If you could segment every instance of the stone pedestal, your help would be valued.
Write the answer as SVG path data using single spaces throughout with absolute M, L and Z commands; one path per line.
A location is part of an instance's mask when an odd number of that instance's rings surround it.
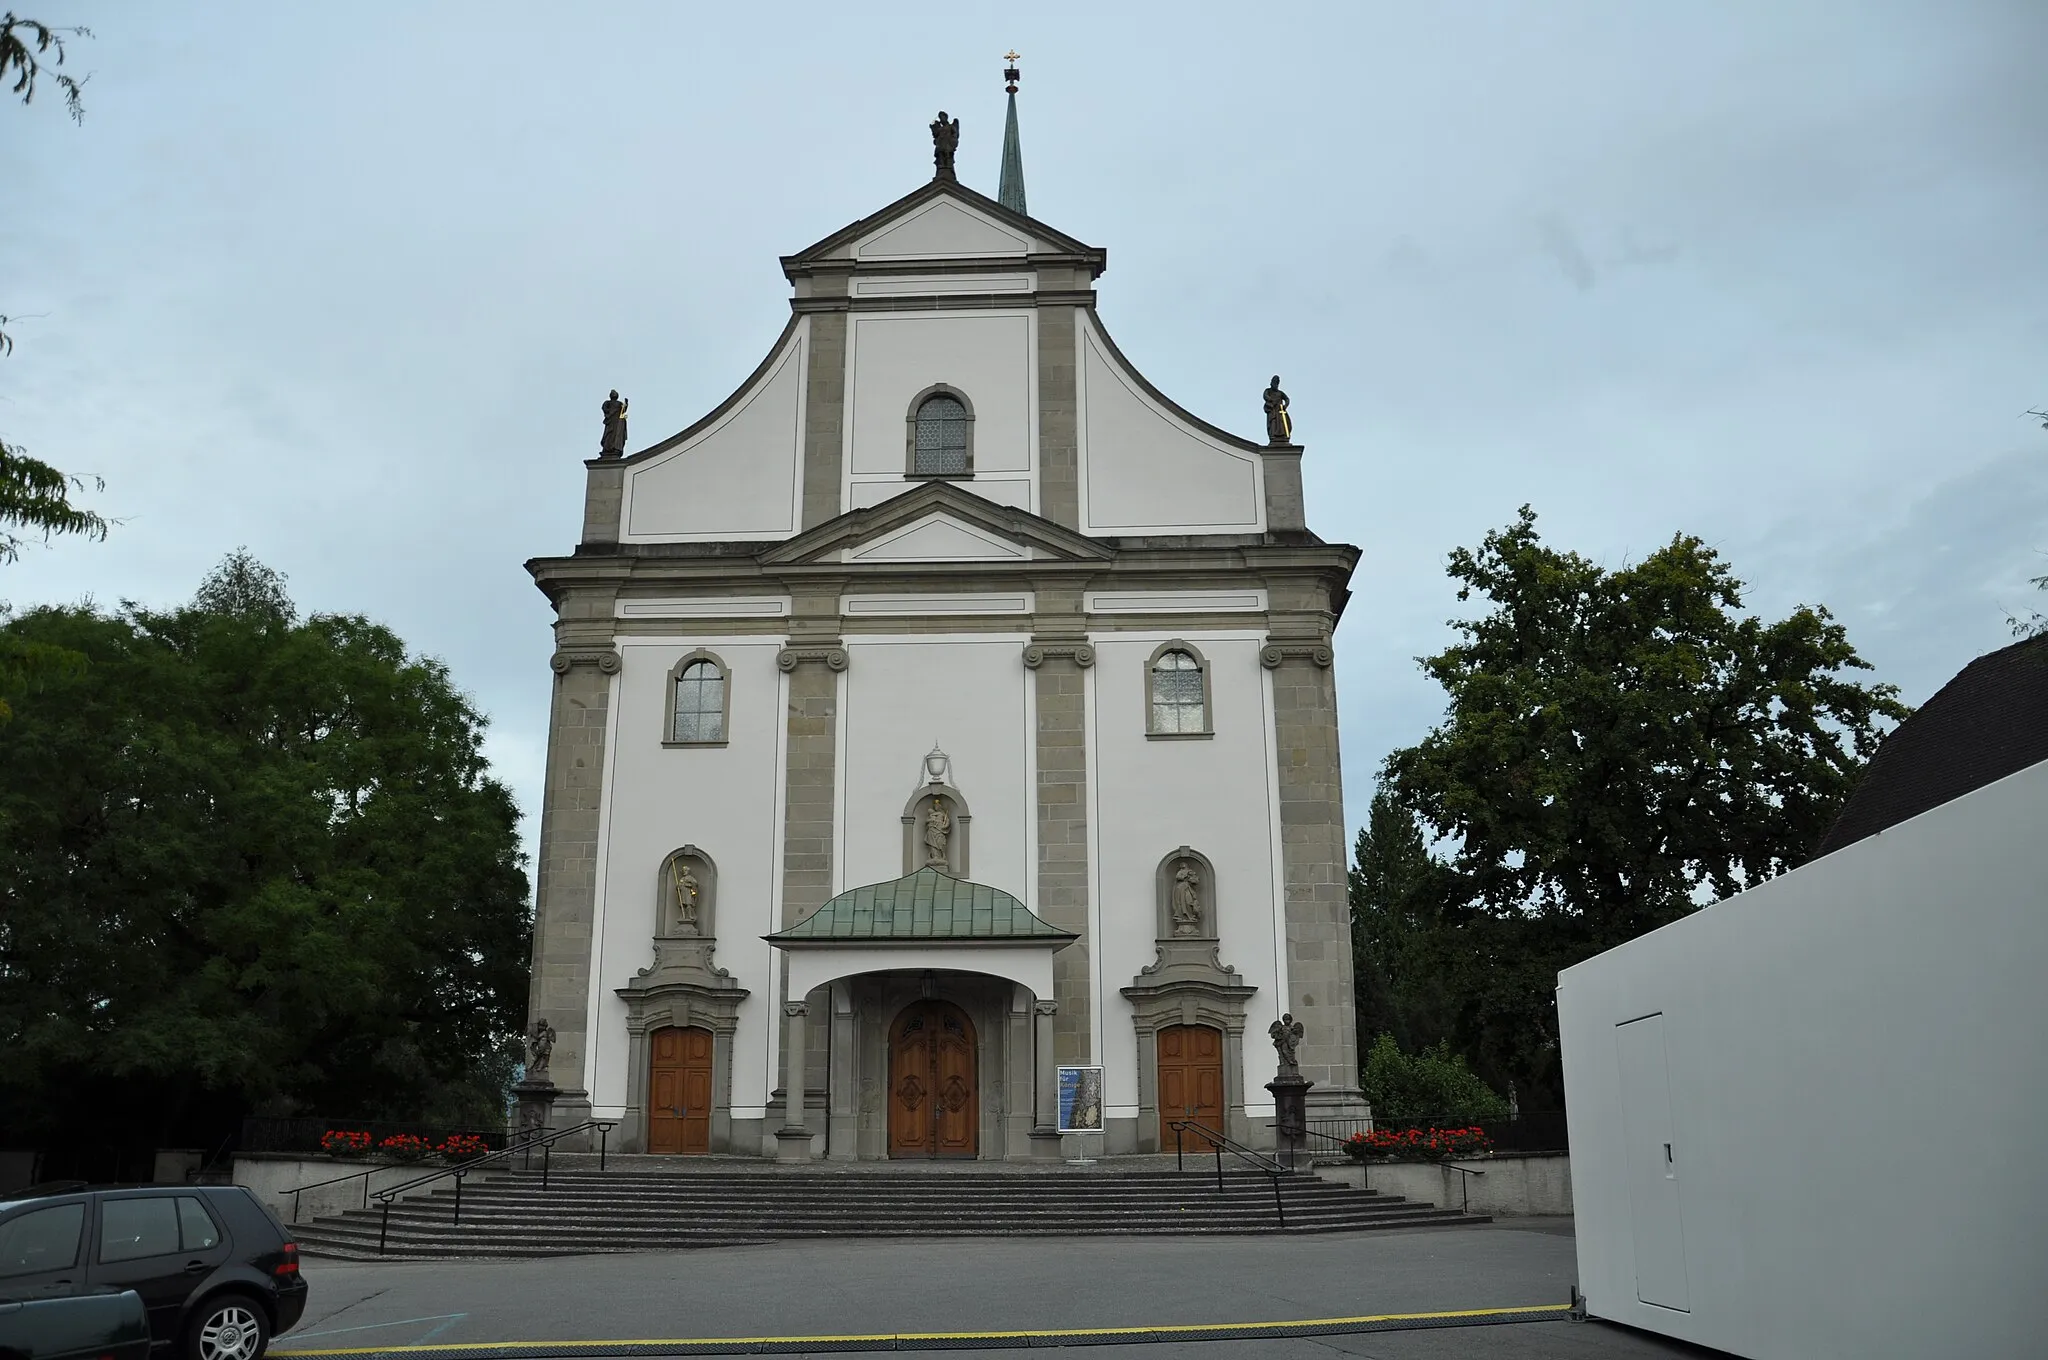
M 522 1080 L 513 1087 L 517 1108 L 515 1137 L 522 1138 L 550 1126 L 554 1104 L 560 1093 L 552 1082 L 543 1078 Z
M 1054 1128 L 1039 1127 L 1031 1129 L 1028 1138 L 1030 1160 L 1037 1162 L 1058 1162 L 1063 1158 L 1062 1137 Z
M 1274 1095 L 1276 1109 L 1275 1132 L 1275 1158 L 1290 1169 L 1302 1169 L 1308 1165 L 1305 1144 L 1307 1092 L 1315 1083 L 1299 1076 L 1278 1076 L 1264 1087 Z

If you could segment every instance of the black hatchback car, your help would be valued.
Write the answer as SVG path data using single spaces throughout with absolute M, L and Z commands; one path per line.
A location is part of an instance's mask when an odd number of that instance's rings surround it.
M 134 1290 L 146 1306 L 154 1354 L 194 1360 L 260 1360 L 271 1337 L 295 1325 L 303 1313 L 308 1289 L 299 1271 L 298 1250 L 283 1228 L 248 1191 L 238 1186 L 142 1186 L 113 1188 L 57 1188 L 0 1203 L 0 1304 Z

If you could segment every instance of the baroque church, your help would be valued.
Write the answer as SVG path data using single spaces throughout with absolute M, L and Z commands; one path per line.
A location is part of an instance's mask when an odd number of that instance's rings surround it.
M 617 1119 L 610 1145 L 633 1151 L 813 1159 L 1059 1159 L 1055 1067 L 1101 1067 L 1100 1144 L 1107 1155 L 1173 1149 L 1172 1121 L 1193 1119 L 1255 1146 L 1273 1146 L 1273 1023 L 1292 1013 L 1311 1118 L 1360 1115 L 1332 640 L 1359 550 L 1322 541 L 1305 523 L 1301 460 L 1277 377 L 1266 393 L 1263 442 L 1209 425 L 1156 389 L 1116 347 L 1097 309 L 1106 252 L 1027 215 L 1012 70 L 998 197 L 985 197 L 956 178 L 957 121 L 935 122 L 933 179 L 782 261 L 792 314 L 764 360 L 724 402 L 686 429 L 628 453 L 625 403 L 613 394 L 574 552 L 526 564 L 558 615 L 530 1006 L 552 1032 L 553 1124 Z

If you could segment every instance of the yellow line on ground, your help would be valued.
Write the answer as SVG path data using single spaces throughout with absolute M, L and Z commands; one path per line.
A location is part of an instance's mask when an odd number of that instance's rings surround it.
M 476 1350 L 534 1350 L 621 1346 L 688 1347 L 776 1344 L 788 1345 L 861 1342 L 1026 1339 L 1138 1334 L 1158 1332 L 1187 1333 L 1265 1330 L 1302 1327 L 1351 1326 L 1401 1321 L 1422 1321 L 1568 1311 L 1569 1303 L 1527 1306 L 1240 1323 L 1180 1324 L 1030 1330 L 780 1336 L 475 1342 L 422 1345 L 308 1349 L 271 1349 L 267 1354 L 277 1357 L 304 1357 L 443 1353 Z

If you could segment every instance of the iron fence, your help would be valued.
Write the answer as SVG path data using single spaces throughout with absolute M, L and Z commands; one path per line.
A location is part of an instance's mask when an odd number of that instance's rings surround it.
M 481 1138 L 489 1150 L 496 1151 L 505 1147 L 510 1129 L 504 1125 L 449 1126 L 417 1122 L 305 1117 L 253 1117 L 243 1120 L 237 1150 L 242 1152 L 321 1153 L 321 1139 L 329 1130 L 368 1133 L 373 1147 L 389 1137 L 408 1134 L 423 1140 L 430 1146 L 437 1146 L 453 1135 L 469 1135 Z

